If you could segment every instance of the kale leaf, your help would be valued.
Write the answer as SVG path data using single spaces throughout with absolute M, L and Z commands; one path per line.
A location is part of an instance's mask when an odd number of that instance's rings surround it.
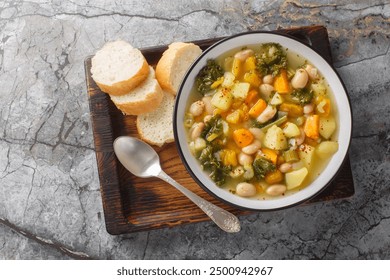
M 204 94 L 211 90 L 211 85 L 219 78 L 224 75 L 224 72 L 222 68 L 215 60 L 209 59 L 207 62 L 206 66 L 203 67 L 198 74 L 196 78 L 196 86 L 198 91 L 202 94 Z
M 223 125 L 221 116 L 217 114 L 218 115 L 213 116 L 208 122 L 206 122 L 205 126 L 201 134 L 201 137 L 206 140 L 206 141 L 211 142 L 223 134 Z
M 275 76 L 279 73 L 281 69 L 287 68 L 287 57 L 281 45 L 277 43 L 265 43 L 267 44 L 262 44 L 260 48 L 260 52 L 256 53 L 257 69 L 263 76 L 266 75 L 271 74 Z
M 211 171 L 209 175 L 212 180 L 216 183 L 216 185 L 220 186 L 224 184 L 228 175 L 232 168 L 231 166 L 224 166 L 220 160 L 215 155 L 217 151 L 215 149 L 212 145 L 208 145 L 205 149 L 203 149 L 198 159 L 199 159 L 200 162 L 203 169 Z
M 268 173 L 276 170 L 276 166 L 270 161 L 264 158 L 258 157 L 260 158 L 255 159 L 252 165 L 254 170 L 255 175 L 259 180 L 265 177 L 266 174 Z
M 302 89 L 297 89 L 293 91 L 291 95 L 293 100 L 295 100 L 302 104 L 302 105 L 310 103 L 312 99 L 314 94 L 312 90 L 304 88 Z

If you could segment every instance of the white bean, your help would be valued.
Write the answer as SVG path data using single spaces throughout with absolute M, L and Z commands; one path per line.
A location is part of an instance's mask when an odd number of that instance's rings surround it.
M 249 155 L 256 153 L 261 147 L 261 142 L 257 140 L 256 140 L 251 144 L 242 148 L 242 152 Z
M 268 84 L 267 84 L 263 83 L 265 84 L 261 84 L 259 88 L 260 91 L 263 96 L 263 97 L 268 98 L 274 90 L 274 87 L 272 85 Z
M 247 197 L 254 196 L 256 193 L 256 187 L 252 184 L 244 182 L 237 184 L 236 189 L 236 194 L 243 197 Z
M 260 128 L 252 127 L 253 128 L 249 128 L 249 130 L 253 135 L 256 139 L 262 141 L 264 137 L 264 133 Z
M 279 166 L 279 171 L 283 172 L 281 173 L 286 173 L 290 171 L 292 168 L 292 164 L 288 163 L 284 163 Z
M 287 189 L 287 187 L 285 185 L 281 184 L 275 184 L 270 186 L 266 189 L 266 193 L 269 195 L 274 196 L 278 196 L 283 194 Z
M 235 58 L 241 61 L 245 61 L 246 59 L 254 54 L 254 51 L 250 49 L 246 49 L 244 50 L 243 50 L 239 52 L 238 52 L 234 55 L 234 59 Z
M 305 87 L 308 81 L 308 73 L 303 69 L 298 69 L 295 74 L 291 81 L 291 85 L 296 89 L 300 89 Z
M 195 123 L 192 128 L 191 137 L 194 140 L 200 136 L 205 126 L 206 125 L 202 122 L 198 123 Z
M 278 110 L 274 107 L 270 105 L 268 105 L 261 114 L 257 117 L 257 121 L 261 123 L 264 123 L 273 118 L 277 111 Z
M 241 152 L 242 153 L 239 153 L 238 157 L 238 161 L 240 165 L 244 166 L 250 164 L 248 165 L 252 164 L 253 160 L 253 158 L 249 155 L 245 153 Z
M 212 115 L 206 115 L 203 120 L 205 124 L 206 123 L 212 118 Z
M 212 104 L 211 105 L 211 101 L 212 97 L 210 96 L 206 96 L 202 98 L 202 100 L 205 106 L 205 111 L 206 109 L 207 114 L 211 114 L 212 116 L 214 109 L 214 108 Z
M 310 114 L 314 109 L 314 105 L 310 103 L 311 104 L 306 104 L 303 108 L 303 113 L 306 114 Z
M 317 68 L 316 68 L 309 64 L 307 64 L 305 68 L 306 72 L 307 72 L 310 79 L 313 80 L 317 80 L 319 77 L 318 71 Z
M 197 101 L 191 104 L 190 109 L 189 107 L 189 112 L 195 117 L 201 115 L 203 113 L 205 106 L 204 102 L 200 100 Z
M 269 74 L 269 75 L 264 76 L 263 79 L 263 83 L 266 84 L 272 85 L 273 81 L 273 76 Z

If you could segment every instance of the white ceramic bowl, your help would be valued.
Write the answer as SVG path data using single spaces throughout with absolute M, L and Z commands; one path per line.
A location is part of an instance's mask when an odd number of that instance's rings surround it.
M 268 32 L 250 32 L 236 35 L 226 38 L 216 43 L 203 52 L 201 56 L 194 62 L 188 71 L 183 80 L 176 98 L 176 102 L 174 116 L 174 128 L 175 140 L 182 160 L 187 169 L 190 174 L 198 184 L 211 194 L 227 203 L 241 208 L 253 210 L 270 210 L 288 207 L 301 203 L 311 198 L 317 194 L 327 186 L 335 176 L 342 164 L 347 154 L 351 138 L 352 122 L 350 103 L 344 86 L 340 78 L 332 66 L 319 54 L 309 46 L 300 42 L 289 36 Z M 231 50 L 246 46 L 266 43 L 269 42 L 276 42 L 309 60 L 322 74 L 326 79 L 330 87 L 334 94 L 334 102 L 337 108 L 338 114 L 338 137 L 339 149 L 332 157 L 327 166 L 315 180 L 307 187 L 293 194 L 274 199 L 266 200 L 259 200 L 241 197 L 233 194 L 217 186 L 201 168 L 199 162 L 190 152 L 183 120 L 187 106 L 187 102 L 197 75 L 208 59 L 213 59 Z

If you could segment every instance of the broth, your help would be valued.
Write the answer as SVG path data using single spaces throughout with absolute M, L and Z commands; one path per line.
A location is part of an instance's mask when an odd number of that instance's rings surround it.
M 281 57 L 287 62 L 277 71 L 273 71 L 278 65 L 269 65 L 264 62 L 266 71 L 257 65 L 263 63 L 262 58 L 268 54 L 264 50 L 264 45 L 250 45 L 243 48 L 231 50 L 215 59 L 215 63 L 220 66 L 224 78 L 213 82 L 213 88 L 204 93 L 200 92 L 195 82 L 187 104 L 187 115 L 185 121 L 188 128 L 188 142 L 194 156 L 198 159 L 208 175 L 216 177 L 213 173 L 217 169 L 213 167 L 210 173 L 210 164 L 202 158 L 205 148 L 203 144 L 207 147 L 216 145 L 212 141 L 220 141 L 219 148 L 212 148 L 214 164 L 218 163 L 222 166 L 231 168 L 226 174 L 221 187 L 234 194 L 260 200 L 271 199 L 286 195 L 290 195 L 308 186 L 326 167 L 335 150 L 328 151 L 330 146 L 337 147 L 338 127 L 338 114 L 335 108 L 333 94 L 324 77 L 317 71 L 316 76 L 310 71 L 314 79 L 308 74 L 308 81 L 302 89 L 292 87 L 292 81 L 299 72 L 309 73 L 310 67 L 315 69 L 315 65 L 312 64 L 303 57 L 276 44 Z M 255 176 L 246 176 L 248 164 L 244 165 L 240 164 L 240 157 L 243 153 L 252 159 L 252 168 L 256 170 L 254 161 L 263 163 L 267 160 L 266 165 L 274 164 L 272 171 L 268 170 L 262 178 L 255 171 Z M 264 133 L 262 139 L 251 136 L 254 140 L 245 146 L 240 146 L 234 137 L 236 132 L 241 130 L 252 131 L 255 123 Z M 247 117 L 260 99 L 264 100 L 266 108 L 270 107 L 277 112 L 274 117 L 261 123 L 257 120 L 264 120 L 260 115 L 265 114 L 265 108 L 259 115 L 253 114 Z M 215 135 L 208 138 L 203 133 L 209 128 L 205 118 L 221 119 L 224 132 L 212 139 Z M 200 115 L 193 115 L 195 103 L 202 103 L 205 95 L 211 97 L 213 112 L 209 112 L 204 108 Z M 272 69 L 273 81 L 270 85 L 274 87 L 269 97 L 262 90 L 262 85 L 266 85 L 263 80 L 264 76 L 270 75 Z M 273 142 L 264 140 L 274 137 L 271 132 L 271 128 L 279 133 L 276 139 L 288 141 L 288 145 L 280 148 Z M 290 88 L 286 94 L 278 91 L 276 82 L 282 75 L 283 71 L 286 76 L 283 81 Z M 226 109 L 224 104 L 219 104 L 215 95 L 220 94 L 224 99 L 223 91 L 228 91 L 230 106 Z M 315 135 L 307 135 L 309 124 L 312 119 L 318 120 L 319 128 Z M 290 110 L 286 112 L 284 107 L 296 109 L 300 112 L 311 105 L 314 109 L 312 113 L 293 115 Z M 249 196 L 242 192 L 238 187 L 242 182 L 253 186 Z M 253 143 L 260 143 L 261 147 L 254 153 L 245 153 Z M 275 189 L 275 185 L 283 185 L 286 189 L 275 194 L 271 192 L 270 185 Z M 250 91 L 258 91 L 253 103 L 247 102 Z M 292 162 L 286 162 L 290 150 L 295 151 L 290 153 L 300 156 Z M 236 94 L 237 84 L 243 84 L 248 90 Z M 203 129 L 200 135 L 194 138 L 194 131 L 200 123 Z M 246 59 L 237 62 L 239 55 L 246 52 L 251 53 Z M 300 135 L 291 134 L 286 127 L 293 127 L 296 134 L 296 126 L 300 131 Z M 232 172 L 241 167 L 245 172 L 238 176 L 233 176 Z M 286 172 L 280 172 L 283 163 L 290 164 L 290 169 Z M 248 59 L 255 61 L 257 68 L 249 68 Z M 297 139 L 302 136 L 304 130 L 305 138 L 303 143 L 297 145 Z M 326 131 L 324 122 L 336 127 Z M 232 84 L 223 85 L 230 78 L 234 77 Z M 306 175 L 300 177 L 294 174 L 308 171 Z M 296 96 L 303 99 L 306 103 L 297 102 Z M 268 125 L 278 121 L 282 121 L 274 127 Z M 282 102 L 275 97 L 277 93 L 281 98 Z M 310 160 L 303 154 L 311 154 Z M 282 129 L 284 136 L 279 136 Z M 277 179 L 271 178 L 273 173 Z M 310 92 L 313 98 L 308 98 Z M 243 111 L 245 113 L 235 117 Z M 294 180 L 300 181 L 298 185 Z M 192 122 L 187 121 L 192 118 Z

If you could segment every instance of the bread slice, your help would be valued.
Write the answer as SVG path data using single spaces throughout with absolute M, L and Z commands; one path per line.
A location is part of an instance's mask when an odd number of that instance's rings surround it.
M 169 45 L 168 49 L 164 52 L 156 67 L 156 77 L 162 88 L 166 91 L 176 95 L 179 88 L 181 82 L 186 72 L 190 66 L 194 61 L 203 51 L 196 45 L 192 43 L 175 42 Z
M 152 67 L 150 67 L 149 74 L 147 78 L 139 85 L 134 89 L 123 95 L 118 96 L 114 95 L 110 95 L 112 101 L 113 101 L 117 108 L 121 110 L 124 114 L 129 115 L 135 115 L 144 114 L 152 111 L 158 108 L 163 98 L 163 92 L 159 84 L 155 78 L 155 72 Z
M 175 97 L 171 93 L 164 92 L 164 96 L 162 101 L 158 109 L 150 113 L 146 114 L 138 115 L 136 123 L 138 132 L 140 138 L 149 143 L 153 145 L 161 146 L 165 143 L 174 142 L 173 127 L 173 113 L 175 101 Z
M 111 95 L 122 95 L 127 93 L 138 85 L 147 78 L 149 71 L 149 67 L 147 62 L 141 52 L 137 49 L 133 47 L 127 42 L 119 40 L 117 41 L 107 43 L 98 51 L 92 59 L 92 64 L 91 69 L 92 77 L 101 90 Z

